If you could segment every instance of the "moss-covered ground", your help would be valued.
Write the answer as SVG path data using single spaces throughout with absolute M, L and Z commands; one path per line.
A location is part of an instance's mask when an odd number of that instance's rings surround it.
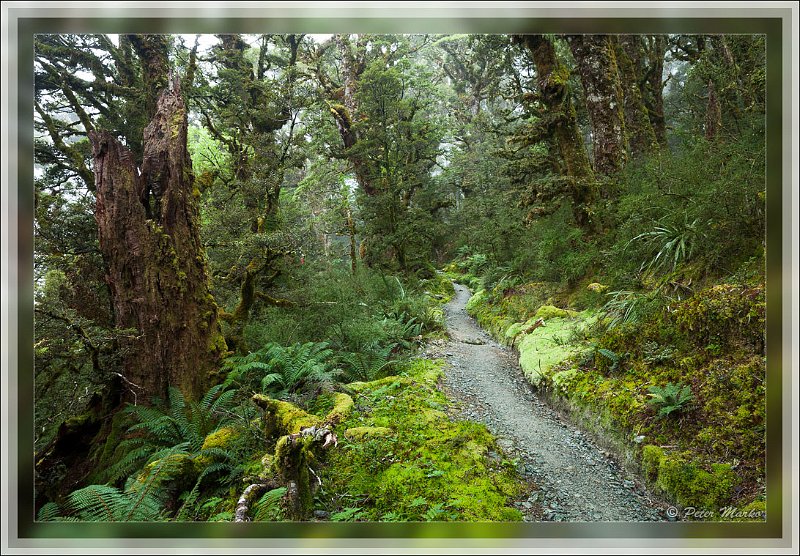
M 571 305 L 581 308 L 587 297 L 604 295 L 597 284 L 589 284 L 588 292 L 563 291 L 553 284 L 532 283 L 506 291 L 477 291 L 467 306 L 468 313 L 503 343 L 514 346 L 520 353 L 520 365 L 527 378 L 561 406 L 582 415 L 595 415 L 596 433 L 620 438 L 651 487 L 676 504 L 711 510 L 717 517 L 724 506 L 761 510 L 765 509 L 765 415 L 764 288 L 759 285 L 717 284 L 706 288 L 685 299 L 666 306 L 637 323 L 609 326 L 601 310 L 568 311 Z M 671 384 L 689 387 L 691 396 L 665 414 L 658 413 L 667 404 L 655 402 L 652 387 L 661 389 Z M 540 326 L 532 326 L 541 317 Z
M 440 361 L 414 360 L 397 375 L 371 382 L 349 384 L 349 390 L 354 403 L 353 410 L 336 427 L 340 443 L 336 449 L 329 450 L 319 473 L 322 484 L 315 496 L 315 509 L 329 512 L 332 520 L 397 521 L 517 521 L 523 517 L 510 503 L 526 488 L 517 475 L 513 463 L 502 459 L 493 438 L 484 426 L 473 422 L 451 420 L 447 412 L 449 402 L 436 386 L 443 370 Z M 328 413 L 333 403 L 322 398 L 315 409 L 319 415 Z

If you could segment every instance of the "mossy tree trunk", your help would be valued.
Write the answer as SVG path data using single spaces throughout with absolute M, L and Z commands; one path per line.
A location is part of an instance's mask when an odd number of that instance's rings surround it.
M 270 82 L 265 75 L 275 67 L 274 53 L 267 52 L 271 44 L 268 35 L 262 35 L 255 67 L 245 54 L 249 46 L 240 34 L 220 34 L 220 43 L 213 51 L 221 68 L 220 81 L 223 85 L 217 93 L 217 118 L 205 111 L 204 118 L 208 131 L 227 148 L 233 162 L 234 172 L 243 200 L 252 234 L 260 236 L 277 231 L 281 191 L 297 118 L 292 109 L 296 102 L 294 88 L 300 36 L 291 34 L 285 37 L 289 58 L 278 67 L 283 75 L 279 81 Z M 280 259 L 293 251 L 288 245 L 255 250 L 247 254 L 247 264 L 229 277 L 239 279 L 240 298 L 232 311 L 220 315 L 228 325 L 225 332 L 229 348 L 245 353 L 248 348 L 244 340 L 244 328 L 248 323 L 251 310 L 258 300 L 275 305 L 285 305 L 289 302 L 273 298 L 260 290 L 268 290 L 281 273 L 277 265 Z M 289 123 L 289 136 L 282 147 L 275 134 Z M 271 96 L 265 84 L 281 86 L 281 93 Z
M 646 77 L 646 88 L 647 94 L 644 95 L 645 103 L 648 109 L 648 114 L 658 142 L 663 148 L 667 145 L 666 136 L 666 126 L 664 114 L 663 93 L 665 82 L 663 78 L 664 60 L 668 42 L 666 35 L 656 35 L 649 37 L 647 50 L 648 62 Z
M 157 101 L 156 114 L 144 132 L 144 155 L 140 176 L 131 152 L 109 132 L 90 132 L 97 194 L 95 214 L 98 226 L 100 247 L 107 266 L 106 280 L 111 290 L 117 328 L 137 330 L 121 347 L 124 356 L 123 401 L 148 403 L 154 395 L 166 400 L 168 385 L 178 386 L 187 398 L 198 398 L 208 384 L 208 373 L 216 367 L 226 348 L 220 332 L 215 301 L 209 293 L 206 263 L 200 241 L 198 204 L 193 192 L 193 173 L 187 146 L 187 112 L 177 84 L 162 93 Z
M 649 112 L 644 103 L 642 91 L 639 84 L 640 74 L 633 60 L 628 54 L 630 47 L 626 48 L 626 42 L 641 42 L 640 36 L 624 35 L 614 40 L 618 67 L 623 95 L 623 108 L 626 137 L 630 152 L 631 158 L 637 158 L 658 149 L 658 143 L 654 129 L 648 114 Z
M 659 146 L 666 147 L 666 129 L 663 104 L 663 91 L 665 83 L 663 79 L 663 69 L 664 59 L 668 44 L 668 35 L 619 35 L 618 40 L 623 52 L 631 62 L 635 82 L 639 89 L 646 113 Z M 623 74 L 623 86 L 626 85 L 627 74 L 620 64 L 620 69 Z M 622 61 L 618 49 L 618 62 Z
M 332 104 L 330 109 L 335 121 L 345 148 L 345 154 L 352 165 L 356 180 L 362 191 L 369 196 L 373 196 L 378 193 L 378 189 L 369 177 L 366 161 L 354 149 L 359 139 L 359 135 L 353 124 L 353 120 L 358 114 L 357 92 L 359 79 L 366 68 L 365 52 L 366 44 L 360 41 L 356 45 L 352 45 L 347 35 L 337 34 L 334 38 L 342 60 L 342 85 L 340 102 Z
M 576 62 L 584 91 L 585 101 L 592 129 L 593 161 L 595 173 L 610 175 L 620 170 L 626 161 L 626 139 L 623 108 L 623 95 L 613 39 L 607 35 L 569 35 L 567 39 Z
M 515 37 L 515 41 L 521 42 L 530 52 L 536 68 L 539 93 L 539 98 L 545 107 L 552 120 L 550 132 L 557 149 L 561 166 L 558 171 L 568 179 L 570 191 L 566 192 L 570 199 L 575 220 L 583 228 L 591 228 L 591 206 L 597 198 L 597 190 L 594 176 L 577 123 L 575 110 L 568 85 L 569 69 L 558 59 L 554 46 L 550 40 L 541 35 L 524 35 Z

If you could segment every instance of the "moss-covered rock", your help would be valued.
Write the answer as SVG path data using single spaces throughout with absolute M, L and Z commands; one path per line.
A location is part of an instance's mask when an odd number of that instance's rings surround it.
M 240 431 L 232 427 L 223 427 L 206 436 L 202 446 L 201 450 L 205 450 L 211 448 L 223 448 L 228 446 L 240 436 Z
M 522 338 L 518 347 L 520 355 L 519 364 L 525 375 L 534 386 L 540 386 L 545 377 L 553 367 L 581 350 L 582 345 L 567 343 L 574 324 L 569 319 L 555 318 L 547 321 L 546 325 L 536 328 Z
M 577 313 L 573 311 L 570 311 L 556 307 L 552 305 L 544 305 L 536 311 L 534 316 L 536 319 L 540 318 L 547 320 L 558 318 L 562 319 L 575 317 Z
M 693 461 L 691 452 L 679 454 L 663 454 L 660 460 L 658 469 L 657 486 L 683 506 L 691 506 L 715 511 L 729 502 L 733 487 L 738 483 L 738 479 L 729 464 L 716 463 L 711 465 L 709 470 L 705 470 Z

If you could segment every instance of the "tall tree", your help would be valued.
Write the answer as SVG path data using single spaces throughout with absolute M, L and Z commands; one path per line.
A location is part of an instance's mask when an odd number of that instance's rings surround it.
M 664 66 L 664 61 L 667 49 L 667 35 L 620 35 L 618 39 L 622 52 L 618 51 L 618 60 L 625 64 L 621 54 L 624 53 L 630 61 L 631 68 L 621 67 L 621 71 L 625 74 L 623 86 L 636 83 L 639 89 L 641 98 L 646 110 L 645 112 L 649 120 L 658 143 L 662 147 L 666 146 L 666 131 L 663 101 L 663 92 L 666 83 L 663 78 Z M 626 90 L 626 99 L 631 97 Z M 626 123 L 629 118 L 626 111 Z M 632 75 L 634 80 L 628 81 Z
M 281 273 L 279 262 L 297 250 L 290 237 L 282 233 L 279 219 L 281 190 L 288 168 L 301 162 L 296 156 L 300 113 L 310 100 L 300 89 L 296 64 L 303 35 L 260 36 L 252 49 L 240 34 L 218 35 L 219 43 L 212 48 L 207 72 L 195 95 L 206 129 L 227 152 L 227 168 L 215 167 L 206 176 L 206 207 L 222 220 L 222 215 L 230 215 L 229 221 L 213 230 L 217 241 L 208 247 L 215 273 L 224 277 L 217 285 L 229 310 L 222 312 L 226 337 L 231 348 L 247 351 L 243 333 L 251 312 L 259 301 L 274 304 L 286 303 L 267 294 Z M 235 294 L 227 295 L 228 290 L 235 290 Z
M 641 37 L 637 35 L 622 35 L 618 39 L 614 39 L 617 64 L 623 96 L 623 109 L 626 138 L 632 158 L 637 158 L 656 149 L 658 145 L 657 139 L 648 110 L 644 102 L 640 71 L 633 59 L 627 52 L 633 51 L 638 54 L 641 49 Z
M 569 35 L 567 39 L 576 62 L 583 86 L 585 103 L 588 111 L 592 129 L 593 161 L 594 170 L 600 174 L 609 175 L 615 173 L 624 166 L 627 151 L 622 87 L 613 39 L 607 35 Z
M 90 132 L 97 187 L 96 215 L 101 249 L 108 266 L 107 280 L 111 289 L 116 325 L 121 328 L 136 328 L 138 335 L 120 346 L 129 354 L 124 361 L 124 379 L 129 394 L 123 397 L 129 401 L 148 400 L 153 397 L 166 398 L 169 385 L 178 386 L 188 398 L 197 399 L 210 383 L 209 373 L 216 368 L 226 349 L 217 320 L 217 305 L 209 294 L 205 259 L 200 243 L 197 199 L 193 193 L 193 174 L 187 148 L 187 114 L 178 83 L 174 81 L 173 89 L 162 92 L 157 102 L 155 116 L 144 132 L 144 154 L 140 176 L 131 152 L 108 132 Z
M 573 214 L 578 225 L 587 229 L 591 228 L 591 206 L 597 199 L 597 187 L 592 170 L 577 123 L 573 98 L 569 85 L 569 70 L 559 58 L 551 40 L 541 35 L 523 35 L 514 37 L 515 41 L 522 43 L 529 52 L 536 69 L 537 94 L 531 99 L 542 104 L 543 112 L 534 127 L 528 140 L 537 141 L 550 136 L 558 154 L 553 159 L 555 172 L 564 178 L 559 183 L 557 193 L 546 191 L 537 191 L 534 195 L 544 197 L 545 202 L 554 196 L 564 195 L 569 199 Z

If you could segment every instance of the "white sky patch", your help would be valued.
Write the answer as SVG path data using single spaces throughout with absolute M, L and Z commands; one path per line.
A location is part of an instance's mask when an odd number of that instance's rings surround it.
M 310 35 L 306 35 L 311 38 L 315 43 L 323 43 L 329 39 L 334 35 L 330 34 L 308 34 Z

